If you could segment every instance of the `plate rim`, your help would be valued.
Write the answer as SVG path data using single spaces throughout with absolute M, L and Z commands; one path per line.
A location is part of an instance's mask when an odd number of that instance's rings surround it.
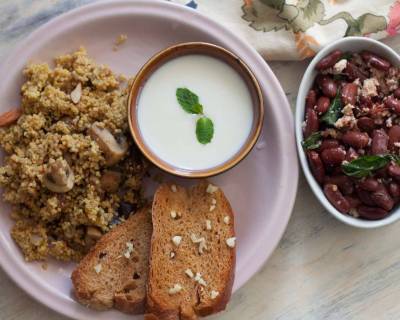
M 120 6 L 158 7 L 163 10 L 168 10 L 170 14 L 180 14 L 188 16 L 192 19 L 207 23 L 208 33 L 215 31 L 221 41 L 229 41 L 236 47 L 249 53 L 247 63 L 254 71 L 258 66 L 264 73 L 268 74 L 271 90 L 269 94 L 275 96 L 274 100 L 283 102 L 280 108 L 275 109 L 281 111 L 280 117 L 285 117 L 285 129 L 282 125 L 283 121 L 274 124 L 281 127 L 276 131 L 280 131 L 283 138 L 289 146 L 287 156 L 282 159 L 282 171 L 284 175 L 283 184 L 286 188 L 284 193 L 276 194 L 276 203 L 280 203 L 280 209 L 285 208 L 286 216 L 281 215 L 279 223 L 275 224 L 277 237 L 269 245 L 268 249 L 257 253 L 258 258 L 256 263 L 249 264 L 247 275 L 241 282 L 235 281 L 234 292 L 240 288 L 262 268 L 281 240 L 293 211 L 296 196 L 299 177 L 299 167 L 297 157 L 294 129 L 294 118 L 284 91 L 272 70 L 255 49 L 245 41 L 222 25 L 196 10 L 182 5 L 163 0 L 102 0 L 75 8 L 51 19 L 36 29 L 18 43 L 6 56 L 0 66 L 0 73 L 6 72 L 7 67 L 20 50 L 29 46 L 33 47 L 32 42 L 38 35 L 50 27 L 60 25 L 73 16 L 89 10 L 93 12 L 97 10 L 114 9 Z M 71 307 L 70 303 L 55 290 L 49 286 L 30 276 L 27 268 L 16 267 L 15 259 L 9 255 L 9 250 L 2 240 L 0 243 L 0 252 L 6 255 L 9 259 L 0 259 L 0 265 L 10 279 L 35 300 L 55 311 L 71 318 L 84 320 L 93 317 L 100 319 L 105 319 L 112 314 L 105 312 L 101 313 L 87 309 Z M 250 58 L 253 63 L 248 63 Z M 130 315 L 130 319 L 135 318 Z

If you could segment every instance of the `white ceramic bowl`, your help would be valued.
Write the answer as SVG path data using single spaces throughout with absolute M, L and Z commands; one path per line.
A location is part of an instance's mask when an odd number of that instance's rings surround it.
M 395 65 L 400 65 L 400 57 L 395 51 L 386 45 L 378 41 L 369 38 L 357 37 L 347 37 L 334 42 L 324 47 L 314 58 L 309 65 L 302 79 L 299 90 L 296 105 L 295 127 L 296 133 L 296 140 L 299 157 L 304 174 L 312 190 L 321 203 L 326 209 L 330 213 L 339 220 L 351 226 L 362 228 L 374 228 L 384 226 L 397 221 L 400 217 L 400 207 L 396 207 L 390 215 L 383 219 L 374 221 L 364 220 L 345 215 L 336 210 L 332 204 L 328 201 L 324 194 L 322 189 L 313 176 L 310 170 L 305 153 L 303 150 L 301 143 L 303 139 L 302 124 L 304 120 L 305 100 L 307 94 L 312 85 L 317 73 L 315 66 L 320 60 L 331 52 L 337 49 L 344 51 L 358 52 L 364 50 L 368 50 L 385 58 Z

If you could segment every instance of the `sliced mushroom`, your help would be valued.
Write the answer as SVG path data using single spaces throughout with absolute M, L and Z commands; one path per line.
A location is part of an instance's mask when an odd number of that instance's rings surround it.
M 126 138 L 122 135 L 117 138 L 112 135 L 110 131 L 106 128 L 101 128 L 98 124 L 94 123 L 89 129 L 88 133 L 97 143 L 104 154 L 106 159 L 106 165 L 111 166 L 118 162 L 124 157 L 128 150 L 128 144 Z
M 97 241 L 98 240 L 102 237 L 102 233 L 100 229 L 96 227 L 92 226 L 88 226 L 86 229 L 85 241 L 86 245 L 88 248 L 93 246 Z
M 113 192 L 117 191 L 121 181 L 122 177 L 121 173 L 117 171 L 108 170 L 103 173 L 103 174 L 100 181 L 102 189 L 107 192 Z
M 49 165 L 48 170 L 44 176 L 44 180 L 43 181 L 45 186 L 50 190 L 57 193 L 63 193 L 67 192 L 73 188 L 74 184 L 74 174 L 68 163 L 64 159 L 60 158 L 54 162 Z

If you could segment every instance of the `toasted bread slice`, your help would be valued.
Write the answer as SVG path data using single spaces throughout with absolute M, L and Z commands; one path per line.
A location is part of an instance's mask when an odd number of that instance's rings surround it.
M 123 223 L 117 226 L 108 233 L 104 235 L 83 259 L 72 274 L 72 280 L 77 300 L 82 304 L 97 310 L 104 310 L 114 308 L 126 313 L 143 313 L 146 295 L 146 285 L 148 274 L 148 262 L 152 229 L 151 218 L 151 210 L 149 206 L 140 210 Z
M 164 184 L 159 187 L 154 198 L 152 210 L 153 232 L 151 242 L 150 267 L 147 289 L 147 302 L 145 319 L 158 320 L 197 319 L 197 316 L 206 316 L 225 309 L 226 305 L 230 298 L 234 276 L 235 258 L 234 218 L 230 204 L 220 189 L 205 182 L 189 190 L 179 186 Z

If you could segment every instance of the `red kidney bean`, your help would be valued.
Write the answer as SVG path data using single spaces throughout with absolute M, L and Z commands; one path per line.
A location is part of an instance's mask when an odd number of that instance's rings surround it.
M 348 176 L 341 174 L 342 175 L 329 176 L 325 176 L 324 183 L 325 184 L 333 184 L 338 186 L 340 190 L 343 194 L 348 195 L 352 194 L 354 190 L 354 187 L 353 182 Z
M 386 154 L 388 149 L 388 142 L 389 138 L 385 131 L 382 129 L 376 129 L 375 131 L 374 129 L 372 136 L 371 153 L 374 155 L 382 154 Z
M 361 202 L 360 200 L 357 196 L 347 195 L 345 197 L 348 202 L 349 203 L 351 208 L 357 208 L 360 204 L 361 206 Z
M 348 61 L 345 71 L 350 81 L 354 81 L 354 80 L 358 79 L 362 82 L 363 81 L 367 78 L 367 75 L 355 65 L 353 63 L 349 62 Z
M 312 172 L 314 177 L 318 183 L 322 184 L 325 176 L 325 169 L 320 157 L 318 153 L 314 151 L 308 151 L 308 153 L 307 153 L 310 166 Z
M 348 104 L 355 105 L 357 101 L 358 88 L 357 84 L 353 83 L 346 83 L 343 87 L 341 91 L 341 100 L 344 105 Z
M 383 218 L 388 215 L 388 212 L 383 209 L 377 207 L 363 206 L 359 206 L 357 209 L 358 212 L 360 216 L 361 217 L 365 219 L 372 220 L 378 220 Z
M 328 77 L 326 77 L 322 80 L 321 85 L 321 89 L 324 95 L 328 97 L 333 98 L 336 96 L 337 90 L 337 85 L 334 80 Z
M 351 146 L 347 151 L 345 160 L 351 162 L 353 160 L 357 159 L 359 155 L 358 154 Z
M 389 185 L 389 192 L 392 197 L 397 201 L 399 200 L 400 196 L 400 188 L 399 184 L 395 182 L 391 182 Z
M 369 206 L 374 206 L 376 205 L 371 196 L 370 192 L 363 190 L 358 186 L 356 186 L 356 193 L 361 201 L 363 203 Z
M 368 51 L 363 51 L 362 53 L 361 51 L 361 56 L 365 62 L 370 64 L 370 66 L 371 66 L 382 71 L 387 71 L 389 70 L 391 66 L 390 62 L 389 62 L 383 58 L 372 53 Z
M 317 63 L 315 68 L 320 71 L 328 68 L 334 66 L 339 59 L 342 55 L 343 54 L 342 51 L 338 50 L 335 50 L 325 57 L 323 58 Z
M 375 127 L 375 125 L 374 120 L 368 117 L 360 117 L 357 121 L 357 125 L 360 130 L 363 131 L 370 133 L 372 132 Z
M 350 209 L 350 205 L 349 203 L 339 190 L 337 186 L 333 184 L 325 184 L 324 187 L 324 192 L 327 198 L 330 202 L 336 209 L 342 213 L 347 213 Z
M 330 100 L 328 97 L 322 96 L 318 98 L 316 107 L 315 111 L 316 110 L 318 114 L 323 114 L 327 111 L 328 111 L 330 104 Z
M 373 192 L 378 190 L 380 185 L 378 181 L 376 179 L 372 178 L 367 178 L 367 179 L 359 181 L 358 184 L 358 186 L 362 189 L 366 191 Z
M 369 137 L 367 133 L 355 131 L 347 131 L 347 132 L 343 134 L 342 139 L 343 142 L 348 145 L 354 148 L 359 149 L 365 148 L 368 145 L 369 141 Z
M 400 127 L 399 125 L 395 125 L 391 127 L 388 132 L 389 140 L 389 147 L 392 151 L 393 150 L 396 148 L 394 144 L 400 142 Z
M 338 148 L 334 148 L 326 149 L 325 150 L 321 152 L 321 158 L 325 165 L 330 166 L 339 166 L 345 159 L 346 155 L 346 151 L 339 147 Z
M 315 90 L 311 89 L 310 89 L 306 97 L 306 101 L 305 106 L 306 104 L 306 112 L 309 109 L 313 109 L 316 104 L 317 99 L 317 95 Z
M 318 117 L 316 111 L 312 109 L 308 109 L 306 116 L 306 124 L 304 132 L 305 139 L 313 133 L 319 130 L 319 122 Z
M 371 193 L 371 197 L 372 199 L 376 204 L 378 206 L 382 208 L 387 211 L 389 211 L 393 208 L 394 204 L 394 201 L 390 195 L 386 187 L 382 184 L 380 184 L 378 190 Z
M 391 177 L 395 178 L 395 179 L 400 181 L 400 166 L 396 164 L 390 164 L 387 168 L 387 172 Z
M 400 114 L 400 100 L 397 99 L 393 96 L 389 96 L 385 101 L 385 106 L 392 110 L 394 113 L 399 114 Z
M 400 88 L 397 88 L 393 93 L 393 94 L 395 98 L 400 99 Z
M 323 140 L 319 148 L 320 153 L 321 152 L 326 149 L 335 148 L 339 147 L 340 145 L 339 141 L 335 139 L 326 139 L 324 140 Z

